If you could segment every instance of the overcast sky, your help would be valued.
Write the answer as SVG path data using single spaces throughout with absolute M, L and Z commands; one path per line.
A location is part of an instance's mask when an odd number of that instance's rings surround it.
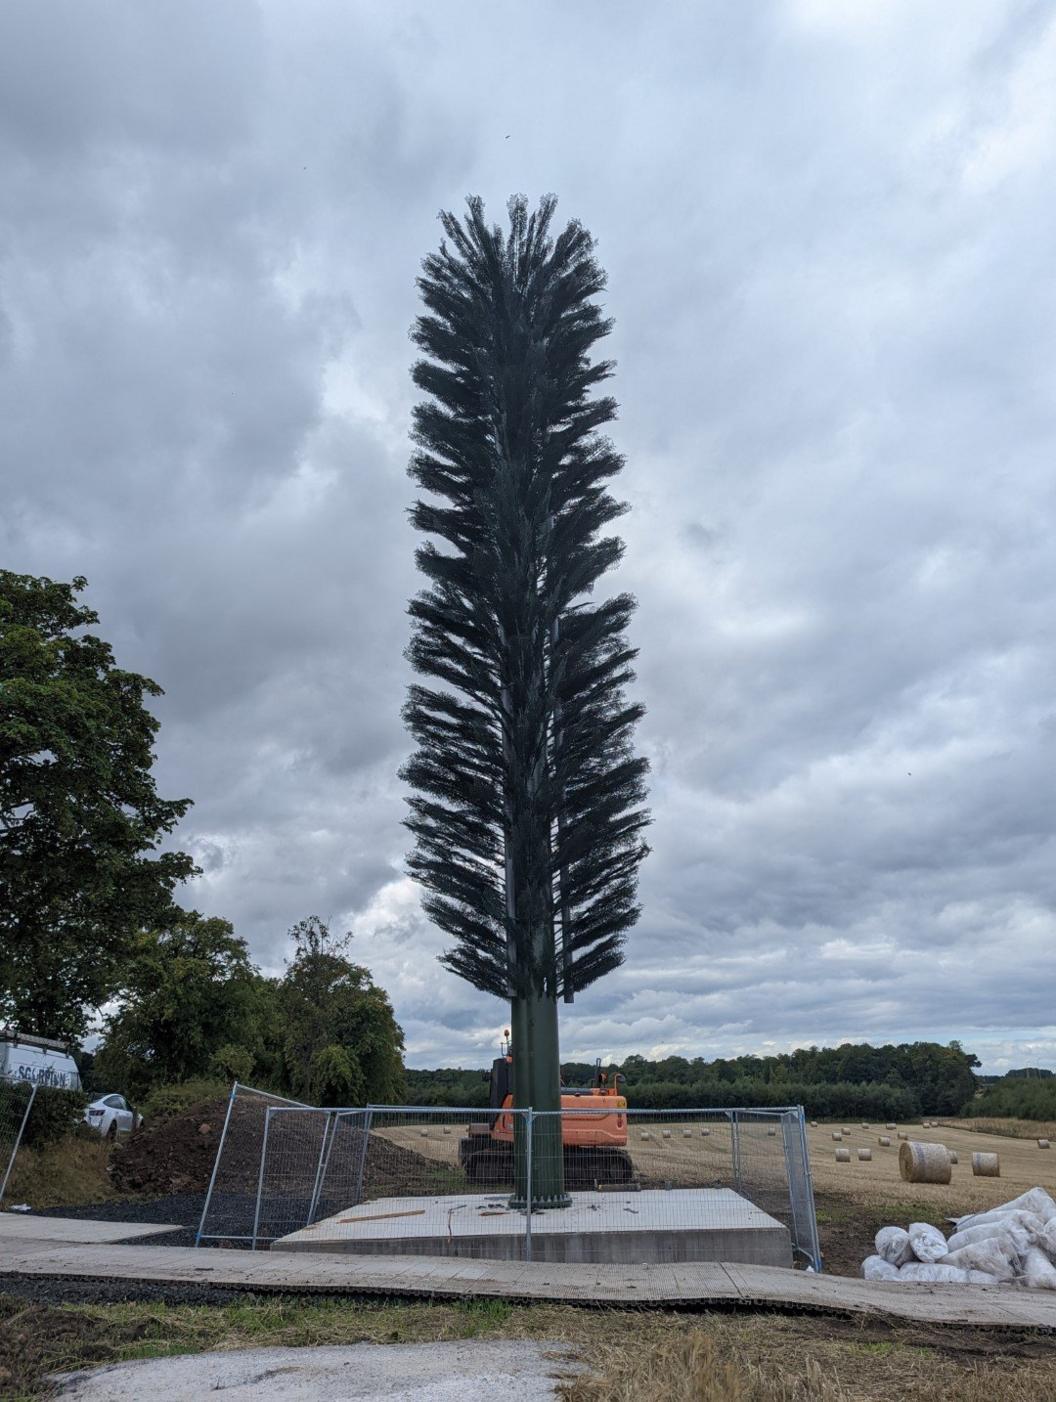
M 401 701 L 408 680 L 406 600 L 416 587 L 407 467 L 417 265 L 440 241 L 436 213 L 478 192 L 498 219 L 511 192 L 551 192 L 596 235 L 614 333 L 627 556 L 616 583 L 640 598 L 634 629 L 655 823 L 626 965 L 563 1011 L 563 1055 L 715 1055 L 853 1040 L 962 1039 L 991 1070 L 1056 1062 L 1055 340 L 1056 9 L 1032 0 L 776 0 L 710 4 L 184 0 L 10 0 L 0 10 L 0 543 L 5 567 L 66 580 L 81 573 L 120 662 L 160 682 L 159 791 L 195 799 L 177 837 L 205 869 L 184 902 L 231 919 L 264 969 L 281 971 L 290 923 L 313 912 L 355 932 L 354 952 L 391 994 L 415 1066 L 489 1061 L 507 1012 L 434 962 L 443 945 L 404 870 Z

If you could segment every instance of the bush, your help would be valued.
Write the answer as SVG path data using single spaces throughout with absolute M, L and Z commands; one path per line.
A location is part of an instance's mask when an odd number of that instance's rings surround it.
M 1056 1120 L 1056 1080 L 1047 1078 L 1005 1080 L 989 1087 L 982 1096 L 966 1104 L 963 1111 L 966 1115 L 999 1118 L 1015 1118 L 1044 1121 Z
M 138 1108 L 145 1122 L 155 1124 L 183 1113 L 197 1105 L 211 1103 L 228 1096 L 231 1082 L 201 1078 L 177 1084 L 159 1087 L 149 1093 Z
M 243 1046 L 228 1044 L 221 1047 L 211 1056 L 208 1069 L 209 1075 L 219 1081 L 229 1083 L 233 1081 L 247 1082 L 252 1074 L 255 1059 L 253 1053 Z
M 53 1087 L 39 1087 L 23 1132 L 22 1144 L 29 1148 L 39 1149 L 51 1144 L 69 1134 L 88 1129 L 83 1120 L 84 1109 L 88 1103 L 88 1096 L 82 1092 Z M 17 1129 L 31 1094 L 31 1087 L 24 1083 L 0 1085 L 0 1111 L 3 1119 Z

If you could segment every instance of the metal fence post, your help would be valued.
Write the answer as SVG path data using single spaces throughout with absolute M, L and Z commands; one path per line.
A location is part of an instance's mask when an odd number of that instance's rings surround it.
M 199 1246 L 203 1235 L 212 1196 L 217 1177 L 233 1106 L 240 1085 L 236 1080 L 232 1085 L 229 1097 L 220 1139 L 209 1182 L 199 1225 L 195 1239 L 195 1247 Z
M 741 1192 L 742 1183 L 740 1141 L 740 1130 L 737 1109 L 728 1111 L 731 1133 L 731 1147 L 732 1169 L 736 1191 Z
M 313 1189 L 305 1225 L 311 1225 L 318 1206 L 324 1173 L 329 1159 L 329 1149 L 336 1131 L 337 1111 L 326 1110 L 322 1138 Z
M 804 1193 L 809 1237 L 809 1246 L 815 1271 L 821 1273 L 823 1266 L 818 1231 L 816 1210 L 809 1154 L 809 1143 L 806 1132 L 805 1108 L 799 1105 L 798 1113 Z
M 273 1107 L 269 1106 L 266 1109 L 264 1130 L 259 1169 L 251 1249 L 256 1251 L 258 1238 L 263 1184 L 265 1169 L 271 1115 Z
M 355 1196 L 352 1206 L 358 1205 L 363 1199 L 364 1182 L 367 1154 L 374 1107 L 369 1105 L 364 1112 L 364 1121 L 362 1133 L 362 1143 L 357 1166 Z
M 530 1107 L 526 1112 L 525 1140 L 526 1150 L 526 1215 L 525 1260 L 529 1262 L 532 1260 L 532 1203 L 533 1192 L 532 1179 L 533 1133 L 534 1110 Z
M 0 1202 L 2 1202 L 17 1153 L 31 1109 L 36 1097 L 37 1086 L 34 1082 L 30 1087 L 30 1093 L 8 1161 L 0 1188 Z

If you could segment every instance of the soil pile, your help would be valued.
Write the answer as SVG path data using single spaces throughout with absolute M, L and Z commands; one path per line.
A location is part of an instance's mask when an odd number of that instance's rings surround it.
M 121 1192 L 158 1195 L 205 1192 L 208 1185 L 223 1128 L 228 1102 L 223 1098 L 160 1121 L 146 1124 L 132 1133 L 127 1143 L 115 1152 L 111 1168 L 111 1183 Z
M 110 1181 L 119 1192 L 153 1195 L 204 1193 L 208 1187 L 228 1110 L 228 1099 L 222 1098 L 139 1128 L 114 1154 Z M 327 1154 L 327 1186 L 331 1193 L 346 1199 L 360 1185 L 368 1198 L 408 1192 L 452 1192 L 464 1187 L 465 1178 L 459 1169 L 437 1163 L 373 1133 L 364 1147 L 363 1132 L 348 1121 L 340 1121 Z M 323 1116 L 273 1115 L 269 1129 L 268 1164 L 284 1194 L 311 1196 L 322 1149 Z M 262 1102 L 237 1099 L 231 1109 L 218 1192 L 256 1195 L 265 1121 Z

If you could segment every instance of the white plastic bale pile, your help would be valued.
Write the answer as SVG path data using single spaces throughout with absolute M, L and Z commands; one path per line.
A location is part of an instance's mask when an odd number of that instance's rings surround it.
M 1035 1187 L 999 1207 L 952 1220 L 954 1230 L 948 1238 L 938 1228 L 926 1223 L 911 1223 L 907 1231 L 894 1225 L 881 1228 L 875 1239 L 875 1254 L 866 1258 L 861 1267 L 864 1279 L 906 1283 L 1017 1284 L 1028 1288 L 1056 1290 L 1056 1202 L 1044 1188 Z

